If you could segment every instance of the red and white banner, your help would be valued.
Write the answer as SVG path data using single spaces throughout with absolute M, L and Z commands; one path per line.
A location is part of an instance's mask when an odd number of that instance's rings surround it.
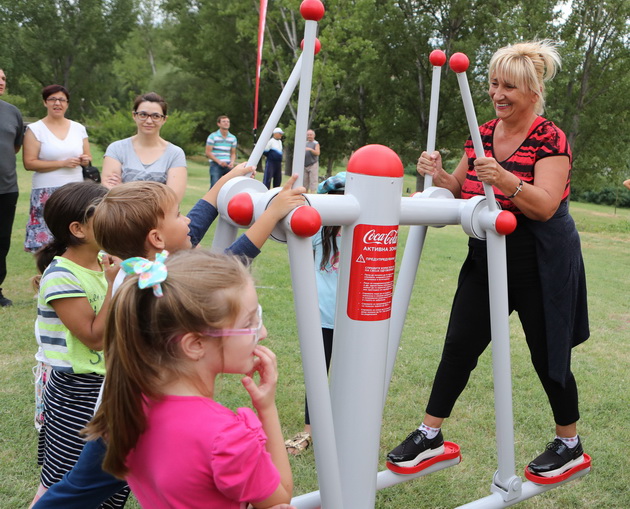
M 259 91 L 262 56 L 264 36 L 264 32 L 266 23 L 267 0 L 260 0 L 260 2 L 258 36 L 258 44 L 256 68 L 255 85 L 254 114 L 254 122 L 253 127 L 254 133 L 257 129 L 258 113 Z

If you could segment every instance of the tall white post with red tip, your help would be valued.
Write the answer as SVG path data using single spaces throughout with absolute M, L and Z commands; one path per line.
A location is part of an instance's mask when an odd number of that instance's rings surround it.
M 296 144 L 294 148 L 293 172 L 300 175 L 294 186 L 302 186 L 308 113 L 310 102 L 310 92 L 312 81 L 312 72 L 314 57 L 321 49 L 321 42 L 316 38 L 317 22 L 324 16 L 325 9 L 321 0 L 304 0 L 301 5 L 300 11 L 306 21 L 305 26 L 305 37 L 301 45 L 303 50 L 294 67 L 247 161 L 247 166 L 256 166 L 262 157 L 264 149 L 280 119 L 299 81 L 307 82 L 305 86 L 301 86 L 298 98 L 298 117 L 296 125 Z M 238 224 L 230 220 L 226 220 L 228 216 L 221 214 L 214 235 L 212 247 L 214 251 L 222 251 L 235 240 L 238 228 L 249 225 Z M 219 195 L 218 203 L 227 203 L 227 194 L 222 190 Z M 300 139 L 302 145 L 300 149 L 297 144 Z
M 305 27 L 304 38 L 302 42 L 303 59 L 299 93 L 293 156 L 293 174 L 298 174 L 299 176 L 295 184 L 296 187 L 302 186 L 303 180 L 305 158 L 306 140 L 310 110 L 310 102 L 314 56 L 322 46 L 316 44 L 317 23 L 323 18 L 325 11 L 324 6 L 320 0 L 304 0 L 300 7 L 300 12 L 305 21 Z
M 410 227 L 402 260 L 400 272 L 405 277 L 399 277 L 397 282 L 393 299 L 393 309 L 386 366 L 387 372 L 384 394 L 386 399 L 404 326 L 405 319 L 412 292 L 427 231 L 427 225 L 415 225 Z M 446 54 L 441 50 L 433 50 L 428 58 L 433 68 L 429 118 L 426 150 L 430 155 L 435 149 L 441 75 L 442 66 L 447 62 Z M 418 195 L 418 198 L 427 198 L 431 196 L 453 196 L 438 188 L 432 188 L 432 176 L 426 175 L 424 179 L 424 193 Z
M 426 150 L 430 155 L 435 149 L 435 144 L 437 128 L 437 121 L 439 100 L 439 96 L 442 66 L 446 63 L 447 58 L 445 53 L 441 50 L 435 50 L 430 53 L 429 60 L 433 67 L 432 76 L 432 81 L 429 118 Z M 432 186 L 432 176 L 426 175 L 424 182 L 424 190 Z
M 507 279 L 506 244 L 505 236 L 495 234 L 491 230 L 486 233 L 492 342 L 495 405 L 496 437 L 498 456 L 498 469 L 494 479 L 493 489 L 501 493 L 505 501 L 520 496 L 522 481 L 515 473 L 514 442 L 510 345 L 509 317 Z M 466 74 L 470 61 L 464 53 L 455 53 L 451 58 L 449 64 L 456 73 L 460 88 L 475 152 L 477 159 L 485 155 Z M 497 210 L 493 189 L 491 185 L 484 183 L 484 190 L 488 204 L 488 211 Z
M 357 200 L 360 210 L 358 217 L 343 230 L 340 257 L 338 292 L 330 386 L 345 508 L 374 508 L 379 457 L 379 449 L 385 377 L 385 363 L 394 281 L 403 177 L 403 166 L 398 156 L 390 149 L 377 144 L 361 148 L 352 155 L 347 168 L 345 193 Z

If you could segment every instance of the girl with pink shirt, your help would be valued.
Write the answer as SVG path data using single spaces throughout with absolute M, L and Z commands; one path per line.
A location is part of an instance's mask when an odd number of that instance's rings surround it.
M 214 254 L 201 250 L 189 250 L 169 256 L 164 253 L 151 262 L 140 257 L 124 261 L 121 268 L 130 274 L 115 295 L 106 326 L 105 356 L 108 375 L 106 379 L 102 405 L 88 428 L 89 438 L 103 438 L 109 443 L 102 468 L 118 477 L 126 479 L 142 507 L 161 508 L 245 508 L 250 504 L 255 508 L 287 508 L 293 489 L 292 475 L 281 431 L 275 399 L 278 374 L 275 354 L 259 343 L 267 334 L 253 281 L 248 271 L 236 257 Z M 239 408 L 235 414 L 214 400 L 215 378 L 222 373 L 245 373 L 241 381 L 257 413 L 248 408 Z M 256 372 L 260 381 L 253 379 Z

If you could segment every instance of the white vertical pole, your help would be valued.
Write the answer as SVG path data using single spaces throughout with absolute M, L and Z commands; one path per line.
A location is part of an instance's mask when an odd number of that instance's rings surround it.
M 321 322 L 317 297 L 317 289 L 311 237 L 303 238 L 288 233 L 287 238 L 296 316 L 312 430 L 315 458 L 323 508 L 342 508 L 342 491 L 334 429 L 333 418 L 323 343 Z
M 391 309 L 403 175 L 402 164 L 393 151 L 377 145 L 369 145 L 354 153 L 348 165 L 345 193 L 359 201 L 360 213 L 355 222 L 344 228 L 340 253 L 340 265 L 330 386 L 343 490 L 345 509 L 368 509 L 374 507 L 378 466 L 380 451 L 379 447 L 383 404 L 383 391 Z M 392 165 L 394 156 L 398 162 Z
M 433 65 L 431 95 L 426 151 L 430 154 L 435 150 L 435 145 L 437 126 L 437 121 L 439 98 L 441 75 L 441 67 L 446 61 L 446 55 L 441 50 L 434 50 L 430 56 L 430 60 Z M 431 175 L 424 176 L 424 190 L 432 186 L 433 180 Z
M 498 470 L 495 476 L 495 482 L 508 498 L 517 496 L 521 485 L 520 480 L 515 474 L 514 433 L 512 397 L 511 363 L 506 251 L 505 236 L 486 229 L 487 254 L 493 362 L 495 405 L 496 437 L 498 460 Z M 456 72 L 460 88 L 475 152 L 477 158 L 485 156 L 471 95 L 465 71 L 469 63 L 468 59 L 463 53 L 456 53 L 451 58 L 450 67 Z M 484 182 L 484 188 L 489 212 L 498 210 L 492 186 Z
M 298 104 L 292 168 L 292 173 L 300 175 L 293 186 L 298 187 L 303 185 L 303 180 L 306 144 L 306 132 L 308 128 L 308 124 L 310 108 L 310 101 L 316 37 L 317 27 L 317 21 L 311 20 L 305 20 L 305 26 L 304 45 L 301 57 L 303 59 L 298 100 Z
M 427 225 L 415 225 L 410 227 L 393 298 L 392 315 L 388 345 L 388 351 L 384 395 L 386 399 L 403 330 L 405 319 L 411 296 L 427 231 Z M 435 149 L 441 73 L 441 67 L 446 61 L 446 56 L 442 50 L 434 50 L 430 55 L 429 59 L 433 67 L 430 107 L 426 150 L 430 155 Z M 431 187 L 433 182 L 432 176 L 424 175 L 424 189 Z
M 469 64 L 468 58 L 462 53 L 456 53 L 451 57 L 450 64 L 451 68 L 455 71 L 460 89 L 464 107 L 476 157 L 485 157 L 482 140 L 480 134 L 471 93 L 466 74 L 466 70 Z M 483 182 L 484 192 L 488 201 L 488 209 L 492 211 L 498 208 L 496 203 L 493 189 L 491 185 Z
M 257 166 L 262 156 L 265 147 L 272 135 L 272 131 L 276 127 L 281 116 L 285 109 L 294 90 L 299 80 L 303 63 L 302 59 L 304 55 L 301 55 L 298 60 L 293 70 L 282 91 L 280 96 L 269 117 L 247 162 L 247 166 Z

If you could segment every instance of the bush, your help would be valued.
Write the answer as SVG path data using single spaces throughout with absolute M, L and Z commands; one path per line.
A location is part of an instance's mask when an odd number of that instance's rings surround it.
M 572 189 L 572 199 L 576 201 L 583 202 L 620 207 L 630 208 L 630 191 L 622 186 L 606 186 L 598 190 L 588 190 Z
M 199 144 L 195 137 L 196 130 L 202 121 L 202 116 L 199 112 L 191 113 L 178 111 L 174 111 L 169 114 L 168 119 L 161 131 L 161 137 L 182 148 L 187 155 L 194 155 L 204 151 L 205 147 Z
M 93 120 L 86 125 L 91 142 L 98 144 L 105 150 L 112 142 L 132 136 L 136 132 L 135 125 L 132 119 L 130 111 L 114 111 L 104 107 L 99 107 Z

